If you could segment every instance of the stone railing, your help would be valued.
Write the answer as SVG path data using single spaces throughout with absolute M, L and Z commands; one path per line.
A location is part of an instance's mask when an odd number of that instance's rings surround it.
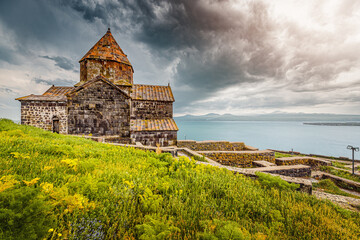
M 198 151 L 201 155 L 205 156 L 221 164 L 228 165 L 228 166 L 245 167 L 252 167 L 252 162 L 254 161 L 258 161 L 262 160 L 274 163 L 275 159 L 274 152 L 268 150 L 264 150 L 262 151 Z

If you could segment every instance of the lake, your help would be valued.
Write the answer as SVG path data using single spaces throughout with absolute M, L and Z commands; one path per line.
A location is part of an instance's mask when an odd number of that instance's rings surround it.
M 179 140 L 196 140 L 200 141 L 207 140 L 216 140 L 241 141 L 248 145 L 262 149 L 273 149 L 287 151 L 295 151 L 310 154 L 316 154 L 339 157 L 341 156 L 351 158 L 351 151 L 346 149 L 347 145 L 352 145 L 356 147 L 360 147 L 360 126 L 330 126 L 304 125 L 303 122 L 297 122 L 289 121 L 285 122 L 271 121 L 187 121 L 175 120 L 179 128 L 178 137 Z M 355 159 L 360 159 L 360 152 L 355 152 Z

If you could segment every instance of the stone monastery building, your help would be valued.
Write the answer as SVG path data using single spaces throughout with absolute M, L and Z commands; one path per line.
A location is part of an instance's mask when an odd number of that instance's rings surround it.
M 104 137 L 114 142 L 127 143 L 140 142 L 145 145 L 155 146 L 158 142 L 161 146 L 176 145 L 178 127 L 173 118 L 173 106 L 174 98 L 170 86 L 164 86 L 133 84 L 133 76 L 134 70 L 127 57 L 117 43 L 109 29 L 106 33 L 85 55 L 80 61 L 80 81 L 72 87 L 51 86 L 43 95 L 33 95 L 17 98 L 21 103 L 21 124 L 30 125 L 62 134 L 83 135 L 91 135 L 95 137 Z

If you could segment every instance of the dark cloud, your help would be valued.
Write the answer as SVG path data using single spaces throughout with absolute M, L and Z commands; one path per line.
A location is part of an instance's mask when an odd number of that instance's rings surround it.
M 78 82 L 77 80 L 73 81 L 74 80 L 60 79 L 58 78 L 53 80 L 47 79 L 37 78 L 33 78 L 31 81 L 38 84 L 52 85 L 63 86 L 72 86 L 77 82 Z
M 158 64 L 167 66 L 174 61 L 178 63 L 175 67 L 175 85 L 174 92 L 178 105 L 188 104 L 193 101 L 206 98 L 216 93 L 220 90 L 246 82 L 258 81 L 265 77 L 275 77 L 281 74 L 282 56 L 272 41 L 273 24 L 268 14 L 267 6 L 260 1 L 254 1 L 244 4 L 243 8 L 238 10 L 234 9 L 231 0 L 196 1 L 190 0 L 176 1 L 154 0 L 144 1 L 138 0 L 108 1 L 104 3 L 82 0 L 84 1 L 71 1 L 70 7 L 82 14 L 84 18 L 91 22 L 100 19 L 105 23 L 120 30 L 133 35 L 134 39 L 147 45 Z M 188 86 L 186 93 L 178 88 L 184 85 Z
M 17 58 L 16 56 L 16 52 L 13 50 L 9 49 L 6 47 L 4 47 L 0 46 L 0 61 L 3 61 L 11 64 L 18 65 L 21 63 Z
M 143 80 L 136 77 L 133 81 L 157 84 L 157 79 L 145 82 L 160 75 L 169 76 L 176 100 L 175 112 L 190 112 L 197 107 L 222 110 L 226 102 L 212 103 L 207 100 L 215 97 L 227 89 L 237 89 L 238 94 L 233 93 L 232 97 L 241 99 L 245 97 L 247 102 L 242 104 L 240 100 L 227 98 L 228 106 L 234 108 L 238 106 L 257 108 L 304 106 L 336 101 L 346 101 L 339 94 L 330 99 L 324 95 L 330 92 L 346 92 L 348 82 L 339 81 L 343 74 L 360 67 L 359 55 L 355 53 L 360 51 L 360 41 L 351 39 L 358 28 L 355 21 L 360 5 L 356 0 L 343 0 L 333 12 L 334 17 L 321 13 L 328 10 L 322 7 L 326 1 L 320 1 L 312 4 L 313 11 L 312 15 L 320 27 L 304 26 L 302 22 L 277 18 L 273 11 L 274 2 L 262 0 L 243 1 L 223 0 L 78 0 L 35 1 L 20 0 L 16 1 L 0 1 L 0 31 L 13 36 L 11 48 L 0 42 L 0 60 L 12 64 L 22 65 L 22 59 L 31 59 L 37 65 L 37 56 L 54 61 L 56 67 L 45 65 L 49 71 L 63 69 L 57 73 L 45 75 L 40 71 L 27 80 L 42 85 L 72 85 L 79 79 L 67 80 L 78 67 L 77 62 L 105 32 L 107 27 L 111 27 L 113 33 L 133 64 L 136 72 L 140 69 Z M 278 96 L 277 91 L 272 85 L 276 85 L 283 95 Z M 312 102 L 310 96 L 302 94 L 315 94 Z M 357 97 L 349 97 L 352 101 L 356 101 Z M 351 81 L 357 86 L 360 81 Z M 331 28 L 322 28 L 327 24 Z M 146 60 L 140 59 L 143 54 Z M 256 91 L 247 90 L 256 88 Z
M 77 70 L 74 65 L 73 63 L 74 61 L 67 58 L 58 56 L 54 57 L 44 56 L 40 56 L 43 58 L 53 60 L 55 63 L 55 65 L 63 69 L 67 70 L 71 70 L 75 71 Z
M 40 0 L 34 1 L 20 0 L 14 1 L 0 1 L 0 24 L 3 25 L 5 30 L 4 35 L 13 35 L 12 43 L 17 53 L 28 57 L 32 57 L 40 55 L 52 55 L 57 52 L 68 58 L 78 59 L 90 46 L 92 33 L 99 26 L 94 23 L 90 29 L 83 22 L 81 16 L 79 16 L 69 7 L 63 4 L 59 0 L 54 1 Z M 53 54 L 42 54 L 50 51 Z

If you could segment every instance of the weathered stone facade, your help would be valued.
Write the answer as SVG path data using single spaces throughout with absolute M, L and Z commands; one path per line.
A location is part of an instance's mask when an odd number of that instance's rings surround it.
M 173 107 L 172 102 L 154 101 L 138 100 L 134 100 L 136 101 L 132 101 L 132 108 L 133 110 L 131 114 L 131 118 L 134 119 L 145 119 L 164 118 L 172 118 L 173 116 Z
M 85 59 L 80 62 L 80 83 L 84 83 L 91 80 L 100 75 L 103 76 L 110 81 L 115 84 L 122 85 L 126 84 L 133 85 L 133 72 L 132 67 L 126 64 L 114 61 L 108 60 L 89 59 Z
M 33 95 L 17 98 L 21 103 L 22 124 L 32 125 L 43 129 L 66 134 L 95 136 L 101 139 L 111 139 L 111 142 L 126 143 L 140 142 L 145 145 L 157 145 L 166 146 L 176 144 L 178 127 L 173 119 L 173 106 L 174 98 L 170 86 L 162 86 L 133 84 L 133 68 L 128 59 L 113 37 L 109 29 L 105 35 L 90 49 L 80 61 L 80 81 L 73 87 L 51 87 L 43 95 Z
M 130 134 L 130 97 L 114 86 L 100 78 L 94 81 L 84 88 L 81 88 L 68 94 L 68 101 L 67 105 L 68 109 L 68 134 L 91 134 L 95 136 L 110 135 L 118 135 L 122 138 L 129 138 Z
M 66 101 L 48 101 L 35 100 L 31 101 L 21 101 L 21 124 L 34 126 L 40 128 L 50 131 L 56 130 L 54 125 L 59 124 L 58 132 L 63 134 L 67 134 L 67 122 L 66 105 Z
M 156 144 L 160 144 L 160 146 L 168 146 L 175 145 L 176 143 L 177 135 L 177 131 L 132 131 L 131 134 L 131 139 L 134 139 L 135 142 L 139 142 L 145 145 L 152 146 L 156 146 Z

